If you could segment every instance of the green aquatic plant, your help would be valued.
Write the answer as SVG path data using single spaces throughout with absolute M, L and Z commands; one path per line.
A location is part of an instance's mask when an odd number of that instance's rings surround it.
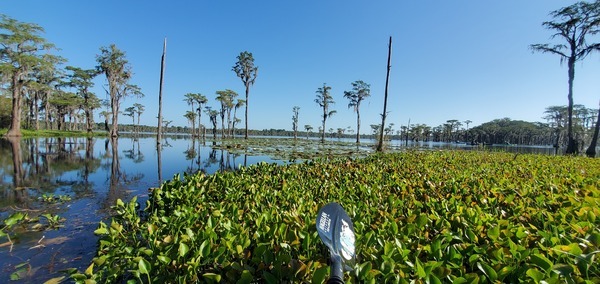
M 263 163 L 232 172 L 178 176 L 152 190 L 143 211 L 135 198 L 128 202 L 118 201 L 114 208 L 117 213 L 109 223 L 101 223 L 95 233 L 101 237 L 96 258 L 85 273 L 73 272 L 72 278 L 78 281 L 119 282 L 161 282 L 252 283 L 307 282 L 322 283 L 328 275 L 328 254 L 316 231 L 315 216 L 322 205 L 335 201 L 344 207 L 353 221 L 356 234 L 356 266 L 345 278 L 362 283 L 452 282 L 456 283 L 527 282 L 560 282 L 580 283 L 600 281 L 600 269 L 595 258 L 600 250 L 600 208 L 600 162 L 594 159 L 467 151 L 409 151 L 404 153 L 372 155 L 362 159 L 332 159 L 280 166 Z
M 48 193 L 50 194 L 42 194 L 42 196 L 38 199 L 46 203 L 54 203 L 71 201 L 71 197 L 68 195 L 55 195 L 52 193 Z

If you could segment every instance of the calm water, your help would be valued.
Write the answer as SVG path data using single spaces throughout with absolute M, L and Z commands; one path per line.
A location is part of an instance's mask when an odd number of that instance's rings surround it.
M 11 247 L 6 238 L 0 238 L 0 283 L 7 283 L 16 266 L 22 263 L 19 282 L 41 283 L 48 279 L 66 275 L 59 270 L 73 267 L 85 271 L 94 255 L 98 238 L 93 234 L 99 221 L 108 219 L 110 208 L 119 197 L 126 201 L 135 196 L 143 202 L 147 199 L 148 189 L 159 185 L 160 181 L 171 179 L 178 173 L 203 171 L 210 174 L 220 170 L 233 170 L 242 165 L 249 165 L 263 161 L 281 163 L 264 156 L 254 156 L 234 155 L 222 150 L 214 150 L 195 140 L 166 138 L 159 153 L 156 146 L 156 138 L 120 138 L 114 142 L 104 138 L 39 138 L 16 141 L 0 139 L 0 221 L 15 212 L 27 213 L 31 219 L 46 213 L 56 214 L 65 219 L 60 229 L 31 232 L 18 225 L 11 237 L 15 244 Z M 70 200 L 62 202 L 44 202 L 42 197 L 56 196 L 69 196 Z M 42 224 L 47 224 L 45 217 L 39 217 Z M 25 226 L 30 229 L 35 223 Z
M 173 178 L 175 174 L 202 172 L 210 174 L 222 170 L 235 170 L 241 165 L 249 165 L 264 161 L 270 163 L 286 163 L 263 156 L 234 155 L 223 150 L 214 150 L 208 145 L 180 136 L 166 138 L 158 152 L 155 138 L 120 138 L 115 141 L 103 138 L 41 138 L 12 141 L 0 138 L 0 221 L 15 212 L 27 213 L 30 218 L 38 217 L 43 225 L 48 223 L 40 214 L 51 213 L 66 219 L 59 230 L 27 231 L 38 222 L 16 227 L 11 237 L 14 242 L 13 247 L 4 237 L 0 238 L 0 283 L 7 282 L 20 264 L 20 282 L 40 283 L 51 278 L 66 275 L 60 271 L 69 268 L 77 268 L 81 271 L 85 270 L 94 256 L 98 239 L 93 233 L 99 221 L 109 219 L 110 208 L 118 198 L 128 201 L 135 196 L 144 204 L 149 188 L 156 187 L 163 181 Z M 485 146 L 492 150 L 507 150 L 512 152 L 554 154 L 554 148 L 548 147 Z M 407 144 L 408 146 L 429 149 L 452 148 L 479 149 L 465 144 L 423 142 Z M 71 200 L 44 202 L 44 197 L 68 196 Z M 390 141 L 390 149 L 402 149 L 405 145 L 403 141 Z M 371 149 L 375 141 L 362 139 L 362 148 Z M 354 148 L 353 139 L 327 139 L 331 141 L 348 142 Z

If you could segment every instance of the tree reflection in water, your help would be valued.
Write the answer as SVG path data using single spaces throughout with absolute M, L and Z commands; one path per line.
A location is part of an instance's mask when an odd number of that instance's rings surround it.
M 222 149 L 218 150 L 214 148 L 209 148 L 204 145 L 204 143 L 198 143 L 198 148 L 196 148 L 196 139 L 192 138 L 187 148 L 184 152 L 186 160 L 191 161 L 185 172 L 189 174 L 193 174 L 198 172 L 209 173 L 228 171 L 234 171 L 239 169 L 240 164 L 237 164 L 237 158 L 242 154 L 234 154 Z M 208 156 L 204 159 L 202 155 L 203 150 L 208 150 Z M 246 166 L 247 155 L 245 153 L 243 166 Z
M 206 143 L 179 136 L 164 136 L 160 147 L 156 148 L 156 137 L 147 138 L 143 137 L 110 139 L 100 138 L 44 138 L 0 139 L 0 224 L 10 214 L 20 211 L 32 218 L 48 213 L 65 218 L 64 227 L 49 231 L 21 231 L 13 236 L 16 241 L 12 251 L 7 247 L 0 247 L 0 270 L 3 271 L 0 282 L 4 282 L 11 273 L 15 272 L 15 266 L 25 262 L 32 268 L 21 280 L 32 283 L 42 283 L 51 278 L 65 276 L 58 271 L 74 267 L 84 271 L 89 265 L 95 253 L 98 237 L 93 234 L 99 221 L 110 222 L 110 209 L 119 197 L 125 202 L 136 196 L 143 205 L 149 188 L 158 187 L 165 177 L 169 179 L 185 171 L 189 173 L 203 172 L 209 174 L 221 171 L 237 170 L 242 162 L 246 165 L 247 156 L 230 154 L 225 150 L 216 150 Z M 252 161 L 273 161 L 265 157 L 252 157 Z M 66 196 L 71 199 L 64 202 L 59 200 L 59 196 Z M 155 152 L 157 156 L 156 160 L 150 158 Z M 24 228 L 31 228 L 34 224 L 27 224 Z M 7 239 L 0 239 L 0 244 Z M 181 163 L 187 159 L 189 163 Z
M 129 174 L 121 168 L 121 160 L 119 156 L 119 137 L 110 137 L 105 144 L 105 149 L 109 145 L 111 146 L 110 153 L 110 174 L 108 179 L 109 185 L 109 190 L 104 203 L 103 209 L 107 210 L 116 204 L 117 199 L 127 200 L 128 194 L 128 186 L 138 182 L 144 178 L 144 173 L 137 173 Z M 133 156 L 125 156 L 139 163 L 143 161 L 143 155 L 134 154 Z M 132 150 L 124 151 L 126 153 L 135 153 L 135 146 L 136 144 L 134 139 L 132 139 Z

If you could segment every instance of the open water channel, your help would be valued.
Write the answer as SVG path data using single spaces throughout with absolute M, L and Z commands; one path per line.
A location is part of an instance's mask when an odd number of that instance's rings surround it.
M 95 255 L 98 239 L 93 233 L 100 221 L 109 222 L 111 206 L 119 199 L 127 201 L 136 196 L 143 205 L 147 197 L 149 188 L 158 187 L 162 181 L 172 179 L 177 174 L 203 172 L 210 174 L 220 171 L 231 170 L 261 162 L 284 164 L 289 161 L 276 160 L 268 156 L 237 154 L 213 148 L 209 142 L 205 143 L 185 137 L 166 137 L 158 150 L 155 137 L 124 137 L 114 140 L 103 138 L 39 138 L 12 140 L 0 139 L 0 220 L 4 220 L 14 213 L 27 214 L 30 222 L 16 225 L 6 232 L 10 234 L 10 239 L 0 236 L 0 284 L 12 279 L 22 283 L 40 283 L 56 277 L 66 276 L 64 270 L 70 268 L 85 270 Z M 516 147 L 498 146 L 502 150 L 554 154 L 554 149 L 547 147 Z M 413 146 L 424 148 L 473 148 L 468 146 L 439 143 L 422 143 Z M 401 149 L 405 144 L 392 141 L 390 145 L 392 149 Z M 5 227 L 5 222 L 0 221 L 0 230 Z M 60 221 L 53 224 L 49 218 Z M 365 141 L 366 149 L 371 141 Z

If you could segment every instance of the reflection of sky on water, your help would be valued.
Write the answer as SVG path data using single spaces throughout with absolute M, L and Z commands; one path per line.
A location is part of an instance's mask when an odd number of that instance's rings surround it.
M 32 267 L 33 274 L 21 280 L 28 282 L 43 282 L 51 278 L 64 276 L 59 270 L 75 267 L 82 271 L 86 269 L 94 255 L 98 238 L 93 233 L 101 219 L 109 223 L 109 208 L 114 205 L 117 198 L 127 201 L 136 195 L 143 205 L 148 196 L 148 189 L 159 186 L 158 155 L 155 138 L 140 138 L 122 137 L 117 140 L 117 160 L 113 160 L 112 145 L 106 138 L 93 138 L 90 145 L 87 138 L 68 138 L 64 139 L 50 138 L 22 139 L 20 145 L 23 175 L 23 185 L 16 189 L 11 144 L 4 140 L 0 141 L 0 220 L 17 210 L 22 210 L 32 217 L 42 213 L 57 214 L 66 219 L 61 229 L 48 231 L 20 233 L 13 236 L 15 244 L 11 252 L 9 246 L 0 247 L 0 283 L 6 282 L 16 265 L 26 262 Z M 211 174 L 221 170 L 234 170 L 245 164 L 249 165 L 264 161 L 270 163 L 283 163 L 264 156 L 233 155 L 224 150 L 212 150 L 209 143 L 205 145 L 190 139 L 174 139 L 167 137 L 161 151 L 161 175 L 163 181 L 172 179 L 176 174 L 193 173 L 200 171 Z M 68 195 L 73 199 L 67 202 L 44 203 L 39 199 L 43 194 Z

